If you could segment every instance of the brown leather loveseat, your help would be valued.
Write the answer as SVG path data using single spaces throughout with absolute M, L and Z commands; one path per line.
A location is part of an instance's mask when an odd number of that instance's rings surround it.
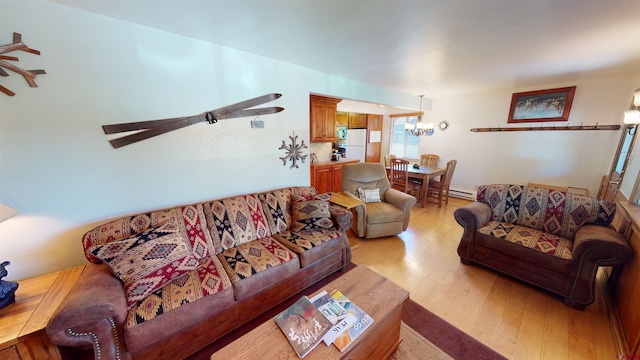
M 84 253 L 90 262 L 45 329 L 53 343 L 60 346 L 93 348 L 95 359 L 177 359 L 186 357 L 277 304 L 335 271 L 345 270 L 351 259 L 351 250 L 346 234 L 353 219 L 350 212 L 330 205 L 329 194 L 317 195 L 313 187 L 298 187 L 233 197 L 128 216 L 108 222 L 89 231 L 83 237 Z
M 575 194 L 538 187 L 502 184 L 480 185 L 477 195 L 477 201 L 455 210 L 454 215 L 458 223 L 465 228 L 457 251 L 462 263 L 483 265 L 559 295 L 565 305 L 581 310 L 595 300 L 595 278 L 599 266 L 610 266 L 622 264 L 633 254 L 624 237 L 609 226 L 615 214 L 615 204 L 587 196 Z

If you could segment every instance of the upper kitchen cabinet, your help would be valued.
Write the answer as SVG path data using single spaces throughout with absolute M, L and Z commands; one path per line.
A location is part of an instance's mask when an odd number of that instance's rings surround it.
M 337 120 L 337 126 L 348 126 L 348 113 L 346 112 L 342 112 L 338 111 L 336 116 Z
M 350 113 L 352 112 L 348 113 L 348 128 L 351 129 L 362 129 L 367 128 L 367 119 L 366 114 L 356 113 Z
M 337 140 L 336 125 L 337 104 L 342 100 L 322 96 L 310 95 L 310 142 L 332 142 Z

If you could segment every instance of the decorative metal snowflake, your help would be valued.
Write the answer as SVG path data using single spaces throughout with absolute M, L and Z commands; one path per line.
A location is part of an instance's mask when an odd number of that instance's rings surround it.
M 287 146 L 284 139 L 282 142 L 282 146 L 278 149 L 284 149 L 286 152 L 286 156 L 278 158 L 283 161 L 283 166 L 286 166 L 287 161 L 291 160 L 292 164 L 289 168 L 298 168 L 297 161 L 299 158 L 303 163 L 307 156 L 302 154 L 302 149 L 309 148 L 304 144 L 304 140 L 302 140 L 301 144 L 297 145 L 297 140 L 298 136 L 288 136 L 291 140 L 291 144 Z

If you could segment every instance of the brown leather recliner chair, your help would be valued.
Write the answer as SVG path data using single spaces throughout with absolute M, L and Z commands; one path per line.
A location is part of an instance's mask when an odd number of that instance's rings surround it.
M 364 202 L 353 209 L 355 218 L 352 228 L 360 237 L 371 238 L 393 236 L 407 229 L 410 217 L 410 209 L 418 200 L 413 196 L 391 188 L 384 165 L 377 163 L 358 163 L 343 165 L 342 184 L 342 192 L 347 196 L 357 199 L 361 199 L 358 189 L 365 190 L 373 190 L 378 189 L 380 201 Z

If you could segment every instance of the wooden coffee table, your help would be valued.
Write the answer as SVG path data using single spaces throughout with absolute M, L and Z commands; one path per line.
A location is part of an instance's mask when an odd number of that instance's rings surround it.
M 365 266 L 357 266 L 315 293 L 306 295 L 310 297 L 323 290 L 330 291 L 336 288 L 374 319 L 374 323 L 341 353 L 334 345 L 328 346 L 321 343 L 303 359 L 386 359 L 395 351 L 400 343 L 400 329 L 403 303 L 409 297 L 409 292 Z M 210 356 L 212 360 L 221 359 L 298 359 L 297 355 L 284 335 L 273 319 L 272 318 Z

